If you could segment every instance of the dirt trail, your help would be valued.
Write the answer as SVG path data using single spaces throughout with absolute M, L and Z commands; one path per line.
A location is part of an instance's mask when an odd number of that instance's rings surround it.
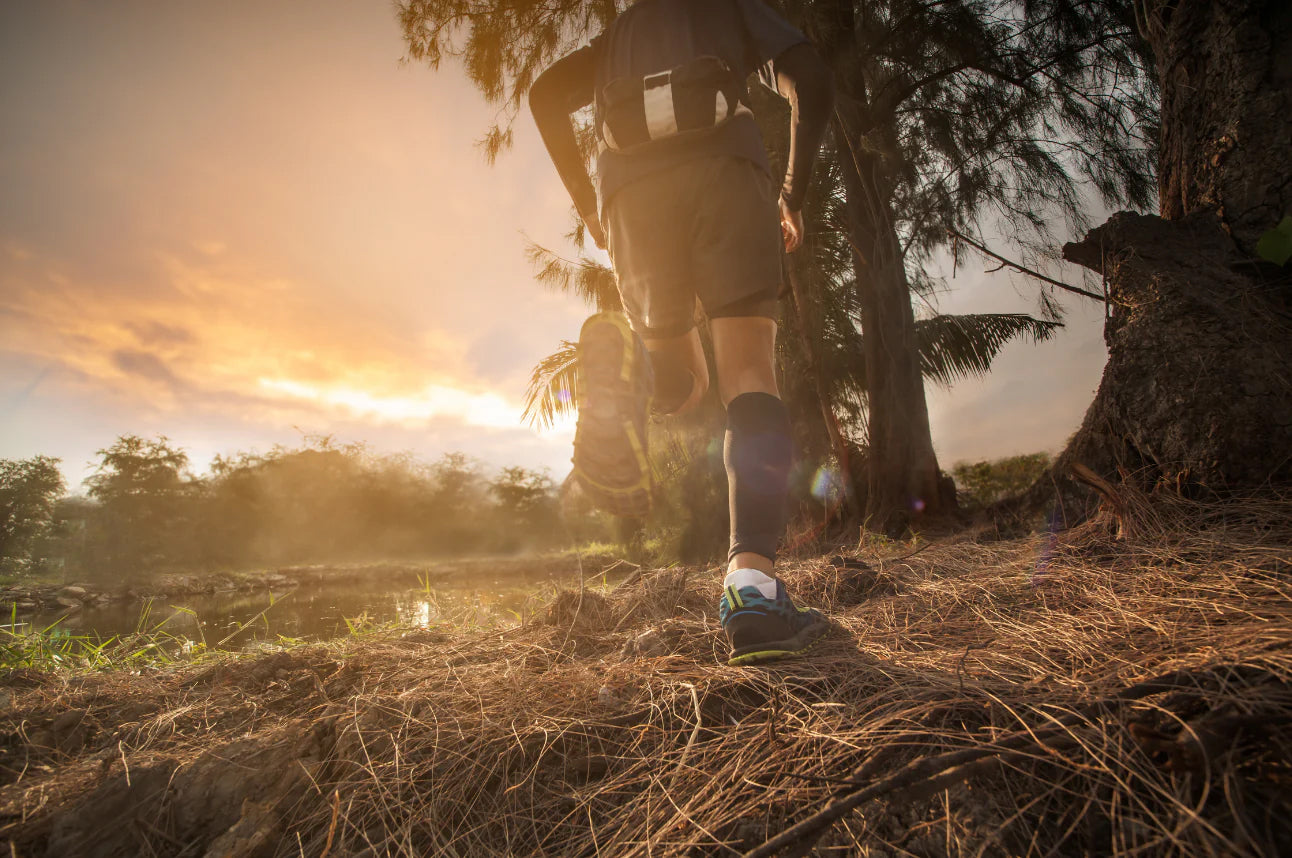
M 1292 502 L 1267 500 L 1206 506 L 1147 499 L 1125 490 L 1119 513 L 1061 534 L 993 541 L 983 532 L 967 532 L 900 559 L 864 554 L 787 563 L 783 574 L 807 602 L 827 607 L 840 626 L 806 658 L 763 668 L 728 669 L 715 611 L 720 576 L 708 569 L 647 570 L 608 594 L 567 592 L 551 605 L 543 622 L 489 635 L 419 632 L 155 673 L 66 677 L 22 672 L 5 678 L 0 753 L 0 835 L 15 855 L 324 856 L 359 855 L 721 855 L 753 850 L 780 833 L 795 840 L 784 854 L 916 855 L 1292 854 Z M 830 816 L 821 812 L 851 795 L 871 797 Z

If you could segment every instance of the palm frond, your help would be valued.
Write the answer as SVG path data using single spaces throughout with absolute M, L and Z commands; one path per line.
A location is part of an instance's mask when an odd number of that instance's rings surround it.
M 915 323 L 922 376 L 947 386 L 962 378 L 985 375 L 989 370 L 993 360 L 1007 342 L 1017 337 L 1028 336 L 1034 343 L 1048 340 L 1063 323 L 1038 319 L 1024 314 L 966 314 L 962 315 L 938 315 Z
M 526 403 L 521 419 L 536 428 L 551 428 L 556 418 L 574 413 L 577 407 L 576 396 L 579 368 L 576 343 L 563 340 L 557 350 L 538 362 L 533 369 L 525 397 Z
M 535 279 L 542 285 L 556 292 L 574 295 L 600 311 L 616 311 L 622 308 L 613 271 L 609 268 L 585 257 L 574 260 L 567 259 L 554 252 L 527 239 L 525 253 L 527 261 L 535 268 Z

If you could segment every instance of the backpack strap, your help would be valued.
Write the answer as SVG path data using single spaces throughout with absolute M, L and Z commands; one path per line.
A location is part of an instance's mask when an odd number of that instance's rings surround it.
M 755 61 L 750 63 L 751 56 L 756 58 L 756 45 L 740 4 L 740 0 L 731 0 L 732 12 L 736 19 L 738 25 L 743 54 L 742 59 L 750 71 L 756 70 L 759 64 Z M 738 87 L 740 94 L 740 99 L 746 107 L 752 108 L 752 103 L 748 94 L 747 75 L 738 81 Z

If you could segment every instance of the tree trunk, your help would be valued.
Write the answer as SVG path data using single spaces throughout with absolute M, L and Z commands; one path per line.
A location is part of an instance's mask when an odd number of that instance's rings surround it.
M 1057 463 L 1059 477 L 1076 461 L 1110 476 L 1119 464 L 1183 488 L 1251 489 L 1292 480 L 1292 289 L 1288 271 L 1255 258 L 1256 240 L 1292 209 L 1292 7 L 1283 0 L 1181 0 L 1156 4 L 1143 24 L 1156 58 L 1163 98 L 1159 177 L 1161 217 L 1120 214 L 1064 250 L 1065 257 L 1102 273 L 1108 283 L 1111 314 L 1104 331 L 1110 354 L 1100 388 L 1077 435 Z
M 836 73 L 836 119 L 834 133 L 839 144 L 867 364 L 868 434 L 866 504 L 866 526 L 898 532 L 914 518 L 955 508 L 954 482 L 942 477 L 933 447 L 915 334 L 910 291 L 892 212 L 891 165 L 863 139 L 861 129 L 893 128 L 868 117 L 867 71 L 859 54 L 857 7 L 847 0 L 826 0 L 813 6 L 815 12 L 814 41 Z M 885 148 L 891 157 L 897 157 L 898 147 L 891 142 Z
M 1159 166 L 1160 214 L 1173 221 L 1204 210 L 1216 213 L 1240 250 L 1253 256 L 1257 238 L 1292 211 L 1292 5 L 1283 0 L 1176 0 L 1158 3 L 1147 19 L 1145 33 L 1155 53 L 1162 95 L 1161 148 Z
M 899 241 L 890 208 L 892 195 L 880 154 L 861 150 L 854 136 L 847 136 L 849 151 L 844 153 L 843 170 L 867 367 L 868 449 L 867 521 L 872 528 L 898 531 L 916 517 L 940 513 L 954 506 L 954 492 L 941 475 L 933 445 L 918 353 L 911 297 Z M 847 135 L 844 122 L 838 133 Z

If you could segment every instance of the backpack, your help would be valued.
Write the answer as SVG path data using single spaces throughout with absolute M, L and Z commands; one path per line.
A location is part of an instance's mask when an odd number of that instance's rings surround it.
M 665 71 L 638 77 L 616 77 L 596 92 L 595 130 L 601 146 L 612 151 L 627 153 L 638 151 L 660 141 L 707 134 L 739 114 L 751 115 L 745 80 L 719 56 L 702 55 Z M 742 10 L 734 0 L 732 4 L 746 45 L 750 42 Z

